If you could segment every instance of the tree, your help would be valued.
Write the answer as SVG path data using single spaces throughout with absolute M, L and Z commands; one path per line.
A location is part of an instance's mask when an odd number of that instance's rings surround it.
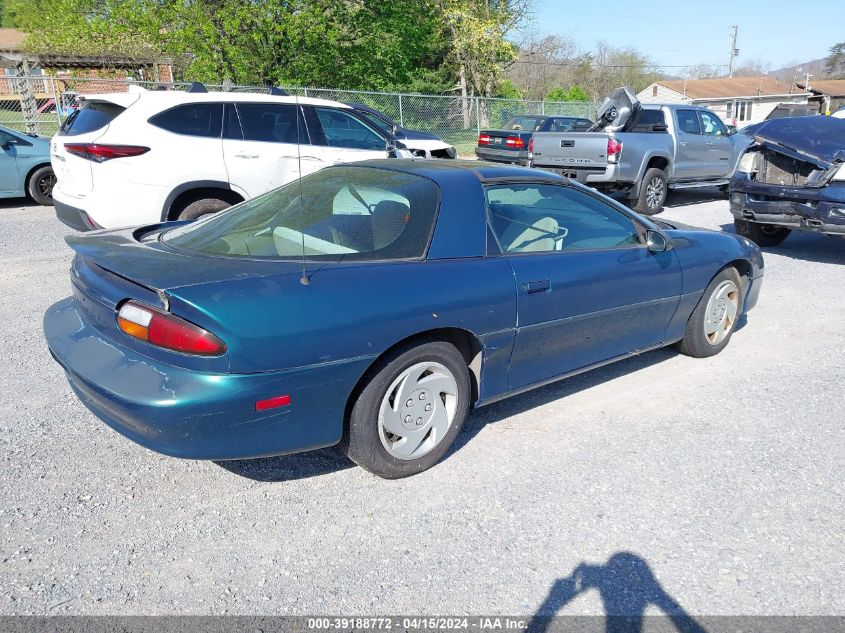
M 574 70 L 574 80 L 587 91 L 592 101 L 601 101 L 614 89 L 621 86 L 628 86 L 638 92 L 662 76 L 653 65 L 649 57 L 632 48 L 615 48 L 601 41 L 593 53 L 583 56 Z
M 494 96 L 498 98 L 511 99 L 522 99 L 524 94 L 508 79 L 501 79 L 498 83 L 495 94 Z
M 90 54 L 129 57 L 170 56 L 176 58 L 180 78 L 217 83 L 227 79 L 235 83 L 268 83 L 367 89 L 384 89 L 418 83 L 443 66 L 449 49 L 441 34 L 439 0 L 393 0 L 389 3 L 371 0 L 148 0 L 10 0 L 21 28 L 31 34 L 26 45 L 35 52 Z
M 550 90 L 558 86 L 565 86 L 573 83 L 573 66 L 581 56 L 574 38 L 567 36 L 546 36 L 542 37 L 531 37 L 523 42 L 518 53 L 518 58 L 509 64 L 505 64 L 507 78 L 515 84 L 529 99 L 542 100 Z
M 771 68 L 771 64 L 768 62 L 764 62 L 761 58 L 747 60 L 733 69 L 733 77 L 757 77 L 767 75 Z
M 698 64 L 687 67 L 686 71 L 686 78 L 691 80 L 715 78 L 723 76 L 724 74 L 722 67 L 717 65 L 705 64 Z
M 571 86 L 567 89 L 563 89 L 562 87 L 558 87 L 551 90 L 545 95 L 545 100 L 549 101 L 570 102 L 577 102 L 590 101 L 590 95 L 580 86 L 576 84 Z
M 835 78 L 845 77 L 845 42 L 841 42 L 832 46 L 829 51 L 829 55 L 826 60 L 825 65 L 825 73 L 828 77 Z

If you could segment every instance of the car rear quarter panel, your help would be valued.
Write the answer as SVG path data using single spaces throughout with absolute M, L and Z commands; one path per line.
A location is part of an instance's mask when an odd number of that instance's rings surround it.
M 304 286 L 295 274 L 249 279 L 180 288 L 171 292 L 174 311 L 216 333 L 227 345 L 231 371 L 238 374 L 279 370 L 359 358 L 376 358 L 400 341 L 415 335 L 440 328 L 458 328 L 474 334 L 485 347 L 485 365 L 491 371 L 505 371 L 516 320 L 515 289 L 512 270 L 503 259 L 472 258 L 335 266 L 309 271 L 310 283 Z

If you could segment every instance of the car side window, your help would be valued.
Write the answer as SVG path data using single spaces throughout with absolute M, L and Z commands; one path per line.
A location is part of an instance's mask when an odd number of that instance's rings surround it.
M 308 143 L 304 121 L 300 118 L 297 125 L 297 108 L 295 104 L 264 103 L 237 103 L 236 108 L 244 140 L 251 141 L 297 144 L 297 142 Z
M 640 233 L 632 219 L 617 209 L 595 197 L 571 187 L 537 183 L 496 185 L 486 187 L 489 224 L 501 253 L 552 252 L 564 252 L 628 247 L 641 245 Z
M 386 146 L 386 139 L 352 115 L 341 110 L 332 108 L 316 107 L 316 113 L 324 134 L 327 146 L 364 150 L 384 150 Z
M 678 125 L 680 130 L 688 134 L 700 135 L 701 131 L 697 111 L 693 110 L 678 110 L 677 115 Z
M 220 138 L 223 113 L 223 103 L 192 103 L 177 106 L 164 111 L 150 118 L 148 123 L 173 133 L 191 136 Z
M 700 111 L 701 126 L 704 134 L 710 136 L 727 136 L 727 130 L 721 120 L 714 114 L 704 111 Z

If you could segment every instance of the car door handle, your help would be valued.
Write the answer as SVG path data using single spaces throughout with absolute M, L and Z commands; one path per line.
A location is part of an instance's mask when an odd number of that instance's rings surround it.
M 260 156 L 257 154 L 251 154 L 243 153 L 244 152 L 236 154 L 235 153 L 235 157 L 241 158 L 248 159 L 258 158 Z
M 538 281 L 533 281 L 522 284 L 522 288 L 523 292 L 529 294 L 541 292 L 546 292 L 550 290 L 550 280 L 540 280 Z

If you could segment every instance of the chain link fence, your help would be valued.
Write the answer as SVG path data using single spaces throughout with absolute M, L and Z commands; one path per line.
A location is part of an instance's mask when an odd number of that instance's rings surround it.
M 479 130 L 500 127 L 513 116 L 535 114 L 560 115 L 595 118 L 596 104 L 589 102 L 566 102 L 532 101 L 494 98 L 429 95 L 285 87 L 286 92 L 293 95 L 350 103 L 361 103 L 383 112 L 403 127 L 435 134 L 456 147 L 460 155 L 472 156 Z M 0 78 L 0 125 L 28 133 L 52 136 L 75 107 L 77 95 L 127 91 L 131 84 L 150 90 L 186 90 L 191 83 L 161 83 L 116 79 L 97 79 L 66 77 L 29 76 Z M 206 89 L 237 92 L 269 93 L 269 88 L 260 86 L 216 85 L 207 84 Z

